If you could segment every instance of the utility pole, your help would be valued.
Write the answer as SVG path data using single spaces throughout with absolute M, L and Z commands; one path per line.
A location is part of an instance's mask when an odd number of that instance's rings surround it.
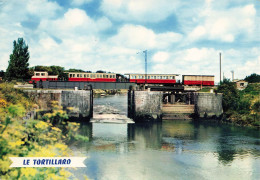
M 219 53 L 220 59 L 220 83 L 221 81 L 221 53 Z
M 232 83 L 234 80 L 234 70 L 231 71 L 232 75 Z
M 145 84 L 147 84 L 147 50 L 143 51 L 144 54 L 145 52 Z

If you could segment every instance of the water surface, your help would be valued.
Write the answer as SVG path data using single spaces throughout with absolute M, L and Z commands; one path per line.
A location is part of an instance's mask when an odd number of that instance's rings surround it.
M 158 123 L 119 124 L 89 123 L 81 125 L 81 134 L 89 137 L 90 141 L 85 143 L 79 142 L 74 142 L 71 146 L 75 154 L 89 157 L 85 160 L 86 168 L 79 168 L 73 171 L 77 178 L 82 179 L 84 174 L 90 179 L 149 179 L 233 179 L 260 179 L 260 135 L 259 130 L 215 123 L 216 122 L 204 122 L 196 123 L 191 121 L 177 120 L 168 121 Z M 94 99 L 94 113 L 112 113 L 127 114 L 127 96 L 115 96 L 103 97 Z

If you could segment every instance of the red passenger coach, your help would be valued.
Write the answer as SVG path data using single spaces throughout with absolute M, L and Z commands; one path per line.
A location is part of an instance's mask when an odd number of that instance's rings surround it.
M 139 84 L 145 84 L 143 83 L 152 84 L 175 84 L 176 82 L 176 76 L 179 76 L 176 74 L 147 74 L 147 78 L 146 79 L 145 74 L 124 74 L 129 76 L 130 83 L 131 82 Z
M 68 74 L 68 81 L 72 81 L 89 82 L 116 82 L 117 78 L 117 75 L 114 73 L 94 73 L 78 72 L 67 72 Z
M 214 86 L 214 75 L 183 75 L 182 77 L 182 81 L 184 85 L 197 85 L 210 86 Z
M 34 76 L 31 77 L 31 81 L 29 83 L 40 81 L 53 81 L 58 80 L 58 75 L 48 75 L 48 72 L 46 71 L 34 71 Z

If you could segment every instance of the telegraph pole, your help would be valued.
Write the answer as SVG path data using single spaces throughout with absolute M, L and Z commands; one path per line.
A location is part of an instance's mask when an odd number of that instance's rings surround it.
M 234 80 L 234 70 L 231 71 L 232 75 L 232 83 Z
M 147 84 L 147 50 L 143 51 L 144 54 L 145 52 L 145 84 Z
M 221 53 L 219 53 L 220 59 L 220 83 L 221 81 Z
M 145 85 L 147 82 L 147 50 L 144 50 L 143 52 L 145 55 Z M 137 52 L 137 54 L 138 54 L 142 52 Z

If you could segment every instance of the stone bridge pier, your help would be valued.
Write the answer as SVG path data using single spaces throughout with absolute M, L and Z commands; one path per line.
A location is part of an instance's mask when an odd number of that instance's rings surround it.
M 222 101 L 222 94 L 208 93 L 199 93 L 189 94 L 185 97 L 183 102 L 179 103 L 175 101 L 175 95 L 170 94 L 170 100 L 166 105 L 164 101 L 165 97 L 162 91 L 144 91 L 128 90 L 128 116 L 136 121 L 160 121 L 163 119 L 191 119 L 195 117 L 204 118 L 219 118 L 223 114 Z
M 69 117 L 78 120 L 78 119 L 83 120 L 89 121 L 89 120 L 93 115 L 93 91 L 91 90 L 25 90 L 29 97 L 36 101 L 39 105 L 41 109 L 46 111 L 51 110 L 51 102 L 53 101 L 57 101 L 59 105 L 63 107 L 64 111 L 69 109 L 68 113 Z

